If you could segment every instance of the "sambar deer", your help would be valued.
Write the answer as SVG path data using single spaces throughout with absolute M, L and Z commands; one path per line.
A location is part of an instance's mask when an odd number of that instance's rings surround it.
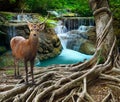
M 45 22 L 39 23 L 35 23 L 37 24 L 33 23 L 27 22 L 29 30 L 30 30 L 30 34 L 28 39 L 23 38 L 25 37 L 19 36 L 13 37 L 10 42 L 10 45 L 12 50 L 12 54 L 14 58 L 15 70 L 14 75 L 15 73 L 15 77 L 19 76 L 19 68 L 18 61 L 21 59 L 25 60 L 24 61 L 26 76 L 26 84 L 28 84 L 28 69 L 27 62 L 30 61 L 31 74 L 32 78 L 32 82 L 34 85 L 34 77 L 33 73 L 34 61 L 36 56 L 38 45 L 38 40 L 40 31 L 42 31 L 43 30 L 45 26 Z

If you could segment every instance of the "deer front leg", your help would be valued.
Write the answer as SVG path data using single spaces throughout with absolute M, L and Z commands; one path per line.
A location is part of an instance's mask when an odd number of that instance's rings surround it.
M 28 61 L 24 60 L 25 69 L 26 75 L 26 84 L 28 84 L 28 69 L 27 62 Z
M 17 76 L 19 77 L 20 76 L 19 71 L 19 64 L 17 60 L 16 64 L 17 62 L 17 67 L 16 65 L 17 71 Z
M 34 84 L 34 79 L 33 70 L 34 64 L 34 60 L 31 60 L 30 62 L 31 68 L 31 72 L 32 80 L 32 84 Z

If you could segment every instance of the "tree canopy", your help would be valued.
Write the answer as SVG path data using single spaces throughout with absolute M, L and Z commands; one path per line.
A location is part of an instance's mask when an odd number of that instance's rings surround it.
M 49 10 L 64 9 L 70 10 L 71 12 L 79 14 L 81 16 L 92 16 L 92 11 L 90 9 L 89 5 L 88 0 L 2 0 L 0 1 L 1 7 L 1 11 L 5 9 L 2 9 L 5 7 L 6 7 L 5 11 L 8 8 L 8 12 L 10 10 L 22 12 L 22 11 L 27 12 L 25 11 L 30 12 L 38 12 L 42 14 L 43 14 L 47 13 L 45 12 Z M 120 12 L 120 0 L 109 0 L 111 10 L 116 12 L 113 14 L 117 17 L 119 17 L 120 14 L 119 10 Z M 8 7 L 11 6 L 12 6 L 13 9 L 9 9 Z M 6 6 L 3 6 L 3 8 L 2 7 L 3 3 L 4 5 L 6 4 L 7 4 L 7 8 Z

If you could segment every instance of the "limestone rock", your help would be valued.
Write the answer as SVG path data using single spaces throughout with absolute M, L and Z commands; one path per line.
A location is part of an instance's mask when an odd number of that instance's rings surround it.
M 59 39 L 55 33 L 55 31 L 51 29 L 46 29 L 40 33 L 40 35 L 39 40 L 40 38 L 39 42 L 38 55 L 39 60 L 42 60 L 49 59 L 49 58 L 57 56 L 59 53 L 60 55 L 60 53 L 62 49 L 62 47 Z
M 80 49 L 78 50 L 82 53 L 90 55 L 94 54 L 95 50 L 96 50 L 95 47 L 95 46 L 91 41 L 87 40 L 85 41 L 87 42 L 82 43 Z
M 93 41 L 91 42 L 96 43 L 96 29 L 93 25 L 93 27 L 89 27 L 89 29 L 85 32 L 84 33 L 88 36 L 88 40 Z

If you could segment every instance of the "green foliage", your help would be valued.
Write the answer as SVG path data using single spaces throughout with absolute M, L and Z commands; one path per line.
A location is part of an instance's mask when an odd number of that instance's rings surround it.
M 113 14 L 113 17 L 119 20 L 120 20 L 120 0 L 110 0 L 110 7 Z
M 27 9 L 33 12 L 39 12 L 43 14 L 44 14 L 48 13 L 45 11 L 51 10 L 64 9 L 74 12 L 72 13 L 77 13 L 81 16 L 92 16 L 92 10 L 90 9 L 88 0 L 26 0 L 25 3 L 28 8 Z M 109 0 L 110 7 L 113 13 L 115 11 L 114 15 L 116 19 L 117 18 L 120 18 L 119 16 L 120 14 L 120 0 Z
M 50 10 L 64 9 L 74 12 L 72 13 L 76 13 L 80 15 L 81 16 L 92 16 L 92 11 L 89 6 L 89 2 L 88 1 L 90 0 L 18 0 L 20 1 L 14 0 L 9 0 L 10 4 L 14 4 L 15 5 L 17 1 L 18 6 L 16 6 L 18 7 L 14 9 L 22 10 L 21 9 L 25 11 L 32 12 L 40 12 L 42 14 L 47 14 L 47 11 Z M 114 14 L 115 18 L 119 18 L 120 20 L 119 14 L 120 16 L 120 0 L 108 0 L 109 2 L 110 7 L 112 11 L 113 13 L 114 11 Z M 8 20 L 10 17 L 12 16 L 8 16 Z
M 47 19 L 46 24 L 47 27 L 50 28 L 54 28 L 56 25 L 57 23 L 58 22 L 52 19 Z M 36 18 L 41 22 L 45 20 L 45 17 L 39 16 Z
M 4 46 L 0 46 L 0 54 L 1 54 L 7 51 L 5 47 Z
M 13 62 L 14 64 L 12 56 L 11 57 L 10 53 L 6 53 L 8 54 L 2 54 L 4 55 L 0 56 L 0 68 L 4 67 L 5 66 L 9 67 L 7 66 L 13 66 Z
M 88 0 L 26 0 L 25 3 L 27 7 L 28 5 L 28 10 L 32 11 L 33 12 L 39 12 L 43 14 L 48 13 L 45 11 L 51 10 L 53 10 L 62 9 L 60 10 L 64 9 L 65 11 L 65 9 L 74 12 L 72 13 L 77 13 L 81 15 L 79 16 L 91 16 L 92 14 L 90 9 L 89 6 Z
M 5 74 L 10 75 L 14 75 L 14 70 L 12 69 L 8 69 L 5 73 Z
M 105 61 L 103 56 L 99 56 L 98 59 L 98 64 L 103 64 L 104 62 Z
M 57 21 L 49 19 L 48 19 L 46 23 L 47 25 L 47 27 L 54 28 L 56 26 L 57 22 Z
M 16 2 L 16 0 L 9 0 L 9 1 L 11 4 Z

